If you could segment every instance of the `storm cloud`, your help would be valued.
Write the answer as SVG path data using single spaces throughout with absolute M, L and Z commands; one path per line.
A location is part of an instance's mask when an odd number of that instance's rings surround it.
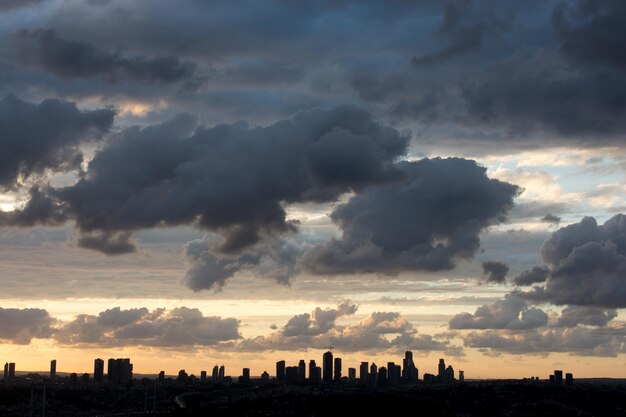
M 528 286 L 537 283 L 545 282 L 548 277 L 550 272 L 548 268 L 541 266 L 534 266 L 532 269 L 522 272 L 513 279 L 513 281 L 516 285 L 523 286 Z
M 31 31 L 22 30 L 15 35 L 16 44 L 21 62 L 25 65 L 37 65 L 58 76 L 65 78 L 77 78 L 100 77 L 107 82 L 114 83 L 121 78 L 128 78 L 136 81 L 164 83 L 172 83 L 191 78 L 195 72 L 196 64 L 189 62 L 181 62 L 177 57 L 171 56 L 152 58 L 141 56 L 125 57 L 118 53 L 110 53 L 84 41 L 70 41 L 59 37 L 54 29 L 39 29 Z
M 477 308 L 475 314 L 465 313 L 461 313 L 456 315 L 450 320 L 449 325 L 450 329 L 500 329 L 523 330 L 545 326 L 548 321 L 548 315 L 543 311 L 537 308 L 529 307 L 524 299 L 511 295 L 507 294 L 503 300 L 500 300 L 490 305 L 483 305 Z
M 412 162 L 401 162 L 396 165 L 404 173 L 405 179 L 391 184 L 368 187 L 334 210 L 330 216 L 342 231 L 342 237 L 313 248 L 304 256 L 303 265 L 310 271 L 317 274 L 335 274 L 377 272 L 393 274 L 409 270 L 448 270 L 454 268 L 456 260 L 471 258 L 480 248 L 479 234 L 487 227 L 504 221 L 508 210 L 512 207 L 514 198 L 519 191 L 518 186 L 488 178 L 485 169 L 473 161 L 455 158 L 445 159 L 436 158 Z
M 13 96 L 6 96 L 0 100 L 0 188 L 15 188 L 18 182 L 47 171 L 65 171 L 79 168 L 84 159 L 78 145 L 86 141 L 98 139 L 111 128 L 115 114 L 112 109 L 88 110 L 81 110 L 72 102 L 55 99 L 47 99 L 38 104 L 25 101 Z
M 509 267 L 505 264 L 501 262 L 493 261 L 486 261 L 481 264 L 485 278 L 488 283 L 504 283 L 507 275 L 509 271 Z
M 557 230 L 544 244 L 541 252 L 543 260 L 551 269 L 550 274 L 544 286 L 524 294 L 529 300 L 546 301 L 559 305 L 565 304 L 611 308 L 626 308 L 626 216 L 618 214 L 608 220 L 602 225 L 598 225 L 593 217 L 585 217 L 579 223 L 575 223 Z

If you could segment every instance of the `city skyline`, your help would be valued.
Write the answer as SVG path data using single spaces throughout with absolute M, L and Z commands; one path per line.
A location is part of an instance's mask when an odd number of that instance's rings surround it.
M 178 374 L 180 367 L 211 380 L 215 364 L 230 370 L 247 368 L 252 376 L 275 370 L 276 357 L 284 360 L 291 378 L 321 368 L 320 380 L 335 380 L 334 370 L 359 375 L 361 362 L 374 363 L 396 379 L 399 367 L 439 375 L 438 358 L 444 358 L 471 379 L 523 378 L 560 370 L 580 378 L 626 378 L 626 67 L 622 42 L 626 37 L 626 7 L 621 0 L 423 0 L 215 1 L 121 0 L 9 0 L 0 2 L 0 229 L 0 363 L 17 363 L 18 370 L 43 371 L 56 359 L 56 372 L 93 373 L 94 359 L 133 358 L 134 372 Z M 325 367 L 323 354 L 332 346 L 337 355 Z M 124 362 L 118 374 L 128 378 Z M 408 350 L 414 357 L 397 361 Z

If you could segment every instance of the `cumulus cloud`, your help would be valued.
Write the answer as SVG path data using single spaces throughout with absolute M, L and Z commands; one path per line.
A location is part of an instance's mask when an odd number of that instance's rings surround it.
M 350 352 L 376 350 L 387 350 L 400 351 L 407 350 L 444 351 L 457 355 L 463 355 L 462 348 L 451 344 L 447 335 L 434 336 L 418 334 L 414 326 L 397 312 L 374 312 L 364 319 L 354 324 L 344 325 L 336 323 L 337 318 L 354 314 L 357 307 L 348 303 L 342 303 L 337 308 L 324 310 L 317 307 L 311 314 L 300 314 L 293 317 L 283 327 L 269 335 L 238 341 L 230 344 L 230 348 L 245 351 L 286 350 L 334 347 L 344 352 Z
M 38 29 L 33 31 L 22 30 L 16 34 L 15 38 L 19 56 L 23 64 L 30 65 L 37 65 L 58 76 L 65 78 L 77 78 L 100 77 L 106 81 L 113 83 L 122 78 L 129 78 L 137 81 L 165 83 L 172 83 L 192 78 L 197 65 L 190 62 L 182 62 L 176 57 L 172 56 L 149 58 L 143 56 L 125 57 L 118 53 L 110 53 L 84 41 L 70 41 L 59 37 L 54 29 Z
M 46 310 L 35 308 L 18 309 L 14 308 L 0 308 L 0 340 L 6 343 L 29 344 L 33 338 L 48 338 L 52 333 L 52 326 L 56 321 L 50 316 Z
M 213 346 L 226 341 L 239 339 L 239 321 L 233 318 L 225 318 L 210 316 L 204 316 L 198 309 L 182 307 L 169 310 L 163 309 L 150 310 L 143 308 L 124 310 L 117 308 L 106 310 L 97 315 L 78 315 L 74 320 L 64 323 L 54 331 L 54 337 L 60 344 L 75 345 L 122 346 L 146 346 L 169 347 L 192 346 Z
M 332 240 L 325 244 L 312 248 L 305 256 L 303 264 L 309 271 L 319 274 L 331 274 L 377 272 L 395 274 L 407 270 L 448 270 L 454 268 L 456 259 L 466 259 L 472 257 L 480 247 L 479 235 L 485 228 L 503 221 L 520 189 L 511 184 L 488 178 L 485 169 L 473 161 L 455 158 L 445 159 L 436 158 L 412 162 L 402 162 L 395 165 L 404 173 L 404 179 L 390 184 L 368 187 L 334 210 L 330 217 L 342 231 L 341 238 Z
M 550 272 L 548 268 L 541 266 L 534 266 L 532 269 L 522 272 L 513 279 L 514 283 L 519 286 L 528 286 L 537 283 L 545 282 L 548 277 Z
M 561 221 L 561 217 L 550 213 L 547 214 L 541 218 L 541 221 L 545 223 L 554 224 L 558 225 Z
M 554 325 L 558 327 L 575 327 L 579 325 L 602 327 L 606 326 L 610 322 L 617 316 L 617 311 L 613 309 L 605 309 L 593 307 L 569 306 L 564 308 Z
M 565 304 L 614 308 L 626 307 L 626 216 L 619 214 L 607 220 L 603 225 L 598 225 L 593 217 L 585 217 L 579 223 L 575 223 L 555 231 L 544 244 L 541 252 L 543 261 L 552 269 L 544 287 L 539 287 L 522 295 L 529 299 L 539 301 L 547 301 L 559 305 Z
M 99 138 L 111 128 L 115 114 L 113 110 L 105 109 L 85 111 L 78 108 L 75 103 L 56 99 L 45 100 L 38 104 L 24 101 L 14 96 L 6 96 L 0 100 L 0 188 L 15 188 L 18 182 L 48 170 L 55 171 L 66 171 L 78 168 L 84 159 L 78 145 L 88 140 Z
M 461 313 L 456 315 L 450 320 L 449 325 L 450 329 L 500 329 L 523 330 L 545 326 L 548 321 L 548 315 L 543 311 L 537 308 L 529 307 L 526 302 L 522 299 L 513 295 L 507 294 L 503 300 L 497 301 L 490 305 L 483 305 L 477 308 L 475 314 L 465 313 Z
M 485 276 L 488 283 L 504 283 L 507 275 L 509 271 L 509 267 L 505 264 L 501 262 L 493 261 L 487 261 L 482 263 L 483 275 Z

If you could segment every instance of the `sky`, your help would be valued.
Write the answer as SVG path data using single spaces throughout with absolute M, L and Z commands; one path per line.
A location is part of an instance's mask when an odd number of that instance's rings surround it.
M 545 377 L 556 368 L 575 373 L 575 377 L 626 377 L 626 214 L 626 54 L 626 3 L 620 0 L 419 0 L 222 1 L 180 0 L 1 0 L 0 5 L 0 261 L 0 362 L 17 362 L 17 370 L 45 370 L 55 358 L 60 372 L 91 372 L 94 358 L 131 357 L 137 373 L 196 373 L 222 363 L 234 377 L 246 366 L 255 375 L 274 370 L 276 360 L 318 359 L 330 345 L 348 369 L 362 362 L 398 362 L 406 350 L 413 350 L 420 373 L 435 372 L 439 357 L 470 378 Z

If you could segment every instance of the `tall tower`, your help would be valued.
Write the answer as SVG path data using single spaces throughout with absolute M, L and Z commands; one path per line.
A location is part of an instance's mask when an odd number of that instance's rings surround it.
M 57 361 L 55 360 L 51 360 L 50 367 L 50 380 L 54 382 L 56 379 L 56 371 Z
M 93 375 L 94 383 L 99 383 L 103 382 L 104 378 L 104 362 L 102 359 L 98 358 L 94 360 L 94 373 Z
M 333 356 L 332 352 L 328 351 L 323 355 L 323 382 L 326 383 L 331 383 L 333 378 Z
M 445 382 L 446 378 L 445 379 L 446 373 L 445 375 L 446 368 L 444 359 L 439 359 L 438 370 L 438 378 L 439 382 Z
M 300 360 L 298 366 L 298 381 L 302 382 L 306 380 L 306 364 L 304 360 Z
M 360 384 L 365 385 L 367 382 L 367 378 L 369 366 L 368 362 L 361 362 L 359 370 L 359 379 Z
M 335 358 L 334 361 L 334 379 L 337 383 L 341 380 L 342 374 L 342 359 L 340 358 Z
M 280 361 L 276 362 L 276 380 L 278 381 L 282 381 L 285 379 L 286 365 L 284 359 Z

